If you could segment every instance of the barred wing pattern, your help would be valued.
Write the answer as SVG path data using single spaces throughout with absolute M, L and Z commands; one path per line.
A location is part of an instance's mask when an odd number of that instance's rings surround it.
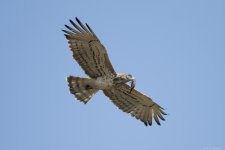
M 75 27 L 75 29 L 70 27 L 70 26 L 65 25 L 65 27 L 70 30 L 69 31 L 65 30 L 61 30 L 66 33 L 65 35 L 67 39 L 72 52 L 73 52 L 73 56 L 74 58 L 79 64 L 85 72 L 88 75 L 92 78 L 96 78 L 101 76 L 110 75 L 114 75 L 116 74 L 111 64 L 107 53 L 105 48 L 100 42 L 98 38 L 90 27 L 89 27 L 87 23 L 85 27 L 80 21 L 77 17 L 76 20 L 78 22 L 79 26 L 76 24 L 71 20 L 70 19 L 70 23 Z
M 148 125 L 152 125 L 152 118 L 154 118 L 154 119 L 159 126 L 160 124 L 159 118 L 163 120 L 165 120 L 163 116 L 167 114 L 163 111 L 163 108 L 156 103 L 151 100 L 153 99 L 151 99 L 145 95 L 134 89 L 133 89 L 131 93 L 130 94 L 130 89 L 131 87 L 126 84 L 120 84 L 122 85 L 115 86 L 112 89 L 106 90 L 103 91 L 105 95 L 109 97 L 114 104 L 120 109 L 125 112 L 129 113 L 137 119 L 140 119 L 146 126 Z

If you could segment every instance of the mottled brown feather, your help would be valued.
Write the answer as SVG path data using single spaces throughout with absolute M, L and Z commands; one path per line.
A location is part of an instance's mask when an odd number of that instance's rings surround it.
M 103 91 L 105 95 L 109 97 L 116 106 L 123 111 L 129 113 L 136 118 L 140 120 L 146 125 L 152 125 L 152 118 L 154 118 L 154 119 L 159 126 L 160 124 L 159 118 L 163 120 L 165 120 L 161 114 L 166 115 L 166 113 L 163 114 L 160 106 L 151 99 L 145 95 L 134 89 L 130 94 L 130 89 L 131 87 L 126 84 L 121 84 L 119 85 L 113 87 L 113 88 L 106 90 Z
M 71 20 L 70 19 L 71 24 L 76 28 L 74 29 L 67 25 L 65 25 L 66 27 L 69 31 L 65 30 L 62 31 L 66 33 L 65 35 L 68 40 L 69 46 L 73 54 L 74 59 L 75 59 L 85 72 L 88 75 L 92 78 L 95 78 L 106 75 L 111 75 L 115 77 L 116 73 L 109 59 L 107 52 L 105 48 L 101 43 L 90 27 L 86 24 L 87 28 L 76 18 L 77 23 L 78 22 L 79 26 L 76 24 Z

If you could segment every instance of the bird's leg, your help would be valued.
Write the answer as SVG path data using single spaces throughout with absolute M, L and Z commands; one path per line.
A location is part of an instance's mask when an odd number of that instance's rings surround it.
M 132 80 L 131 81 L 131 88 L 129 93 L 131 93 L 134 88 L 135 88 L 136 84 L 136 80 L 134 79 Z

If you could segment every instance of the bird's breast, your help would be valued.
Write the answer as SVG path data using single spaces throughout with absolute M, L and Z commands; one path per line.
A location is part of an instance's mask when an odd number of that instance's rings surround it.
M 113 87 L 113 78 L 111 77 L 106 76 L 102 77 L 98 77 L 95 81 L 95 85 L 98 86 L 96 87 L 102 90 L 109 89 L 112 85 Z

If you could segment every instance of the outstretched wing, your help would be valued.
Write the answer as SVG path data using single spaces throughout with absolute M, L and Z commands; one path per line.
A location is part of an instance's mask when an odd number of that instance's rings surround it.
M 148 125 L 152 125 L 152 118 L 154 118 L 157 124 L 160 125 L 159 117 L 161 120 L 165 120 L 163 116 L 167 114 L 163 111 L 163 108 L 156 103 L 152 101 L 152 99 L 143 94 L 138 91 L 134 89 L 133 89 L 131 93 L 130 94 L 130 89 L 131 87 L 126 84 L 120 84 L 122 85 L 115 86 L 112 89 L 106 90 L 103 91 L 105 95 L 109 97 L 116 106 L 123 111 L 129 113 L 133 116 L 142 121 L 146 126 Z
M 73 56 L 74 58 L 79 64 L 85 72 L 88 75 L 92 78 L 96 78 L 101 76 L 113 74 L 114 75 L 116 74 L 111 64 L 107 53 L 105 48 L 100 42 L 98 38 L 90 27 L 89 27 L 87 23 L 85 27 L 76 17 L 76 20 L 79 25 L 75 24 L 71 19 L 70 22 L 75 28 L 75 29 L 70 27 L 70 26 L 65 25 L 65 27 L 70 30 L 69 31 L 65 30 L 61 30 L 66 33 L 65 35 L 67 39 L 72 52 L 73 52 Z

